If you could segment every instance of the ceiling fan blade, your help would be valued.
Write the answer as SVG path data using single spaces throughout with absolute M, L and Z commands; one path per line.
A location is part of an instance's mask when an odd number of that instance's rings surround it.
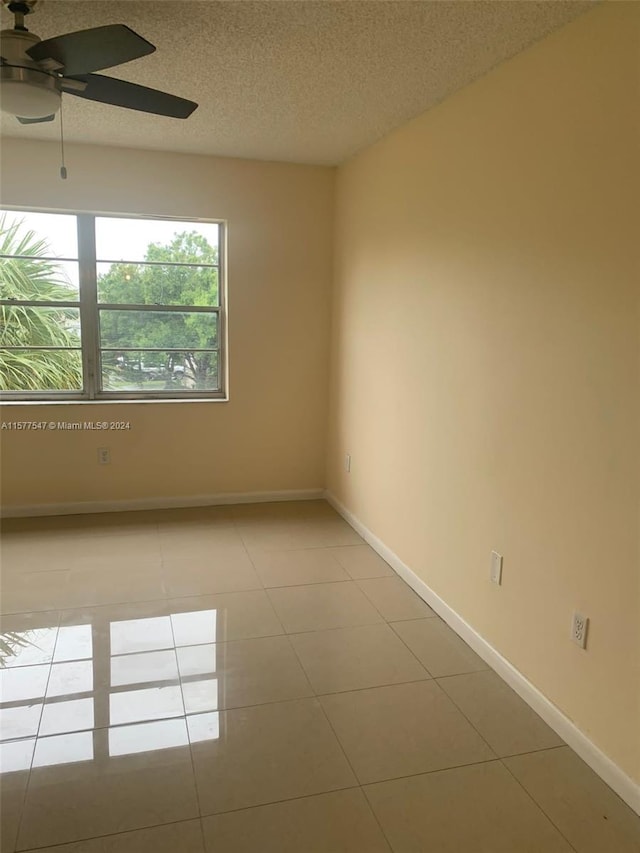
M 157 90 L 117 79 L 94 74 L 76 76 L 71 80 L 87 84 L 83 91 L 65 86 L 66 80 L 62 82 L 63 88 L 78 97 L 139 111 L 170 117 L 185 119 L 198 107 L 197 103 Z
M 51 60 L 63 69 L 65 75 L 84 74 L 121 64 L 154 52 L 157 48 L 125 25 L 108 25 L 65 34 L 39 42 L 26 51 L 31 58 L 38 62 Z
M 54 114 L 48 116 L 40 118 L 25 118 L 16 116 L 18 122 L 25 125 L 53 121 L 56 115 Z

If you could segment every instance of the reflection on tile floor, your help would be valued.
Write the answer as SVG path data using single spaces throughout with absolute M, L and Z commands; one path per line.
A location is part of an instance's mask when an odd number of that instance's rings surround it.
M 1 850 L 70 853 L 352 853 L 454 851 L 458 853 L 629 853 L 640 850 L 640 821 L 396 575 L 325 502 L 305 502 L 5 521 L 1 546 L 0 721 Z

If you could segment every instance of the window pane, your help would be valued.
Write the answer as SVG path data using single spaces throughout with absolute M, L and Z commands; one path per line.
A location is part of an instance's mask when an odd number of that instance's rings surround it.
M 32 212 L 0 210 L 0 254 L 26 254 L 30 255 L 35 252 L 44 257 L 58 257 L 76 259 L 78 255 L 76 215 L 65 214 L 33 213 Z
M 78 350 L 61 349 L 53 350 L 32 350 L 28 349 L 14 350 L 0 349 L 0 390 L 29 392 L 38 391 L 81 391 L 83 386 L 81 355 Z
M 101 303 L 117 303 L 169 305 L 200 306 L 217 306 L 219 302 L 218 271 L 217 267 L 190 266 L 127 264 L 110 264 L 102 263 L 97 265 L 98 289 L 98 298 Z
M 215 391 L 219 390 L 218 374 L 218 353 L 214 351 L 185 352 L 132 351 L 126 350 L 120 352 L 102 351 L 102 389 L 106 391 L 139 391 L 150 392 Z
M 40 347 L 47 346 L 59 348 L 77 347 L 81 346 L 80 337 L 80 324 L 79 309 L 73 308 L 35 307 L 15 304 L 17 305 L 0 305 L 0 347 Z
M 68 262 L 19 258 L 0 258 L 0 299 L 9 300 L 71 301 L 79 301 L 79 274 L 77 262 Z
M 96 217 L 95 223 L 96 233 L 96 252 L 98 261 L 149 261 L 191 263 L 217 263 L 219 228 L 218 224 L 164 220 L 116 218 L 112 217 Z
M 147 348 L 204 349 L 217 347 L 217 314 L 213 313 L 118 310 L 101 310 L 100 315 L 100 325 L 101 347 L 106 348 L 142 349 Z

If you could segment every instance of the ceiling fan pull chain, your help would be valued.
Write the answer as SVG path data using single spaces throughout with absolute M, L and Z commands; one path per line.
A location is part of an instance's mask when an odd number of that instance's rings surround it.
M 66 180 L 67 178 L 67 170 L 65 165 L 64 142 L 63 115 L 63 110 L 62 101 L 61 99 L 60 114 L 60 131 L 61 153 L 61 160 L 60 175 L 61 179 Z

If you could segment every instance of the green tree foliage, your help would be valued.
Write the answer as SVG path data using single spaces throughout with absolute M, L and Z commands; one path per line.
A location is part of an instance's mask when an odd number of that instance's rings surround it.
M 204 264 L 217 264 L 219 251 L 197 232 L 181 232 L 168 245 L 150 244 L 145 252 L 145 264 L 125 263 L 112 264 L 107 272 L 98 276 L 99 301 L 104 304 L 158 305 L 158 312 L 102 310 L 100 316 L 101 346 L 115 348 L 115 352 L 103 354 L 103 365 L 108 365 L 111 374 L 110 383 L 118 386 L 118 372 L 126 382 L 156 375 L 164 376 L 167 388 L 177 381 L 190 388 L 209 389 L 217 369 L 217 353 L 196 351 L 219 346 L 216 314 L 162 312 L 161 305 L 217 306 L 219 292 L 218 269 Z M 153 352 L 139 352 L 147 348 L 181 349 L 179 353 Z
M 44 308 L 20 305 L 19 300 L 72 301 L 77 299 L 59 263 L 45 257 L 52 254 L 47 241 L 38 237 L 34 232 L 25 228 L 22 221 L 7 222 L 7 214 L 0 216 L 0 255 L 12 255 L 20 257 L 0 257 L 0 298 L 4 300 L 16 300 L 16 305 L 0 305 L 0 389 L 16 391 L 59 390 L 82 389 L 81 357 L 78 351 L 61 349 L 53 350 L 12 350 L 5 347 L 76 347 L 80 345 L 77 310 L 65 308 Z

